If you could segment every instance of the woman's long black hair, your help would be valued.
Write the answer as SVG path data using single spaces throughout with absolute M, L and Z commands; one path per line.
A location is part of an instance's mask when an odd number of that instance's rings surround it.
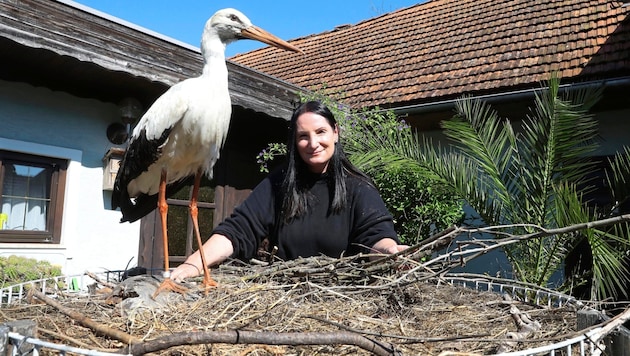
M 287 146 L 287 167 L 282 186 L 282 194 L 283 198 L 282 205 L 281 220 L 285 223 L 296 217 L 300 216 L 307 212 L 309 196 L 308 187 L 304 181 L 309 172 L 307 165 L 301 158 L 296 147 L 296 124 L 299 116 L 308 112 L 323 116 L 333 129 L 337 128 L 337 122 L 332 112 L 322 103 L 318 101 L 309 101 L 302 104 L 294 111 L 290 123 L 290 128 Z M 347 158 L 340 143 L 336 143 L 334 152 L 328 164 L 326 173 L 328 177 L 328 183 L 331 190 L 331 205 L 329 210 L 333 213 L 338 213 L 347 206 L 346 183 L 347 175 L 355 176 L 373 185 L 370 178 L 353 165 Z

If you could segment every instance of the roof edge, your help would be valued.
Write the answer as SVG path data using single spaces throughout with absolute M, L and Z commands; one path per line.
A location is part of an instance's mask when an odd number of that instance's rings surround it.
M 195 52 L 201 53 L 200 48 L 176 39 L 138 25 L 117 17 L 84 5 L 71 0 L 52 0 L 66 5 L 102 18 L 106 20 L 110 21 L 129 28 L 171 43 Z
M 410 105 L 380 110 L 378 111 L 392 111 L 397 114 L 412 114 L 439 111 L 451 108 L 460 98 L 451 99 L 433 102 Z M 490 102 L 498 102 L 532 96 L 548 87 L 542 86 L 538 88 L 533 88 L 510 91 L 491 94 L 487 94 L 471 96 L 470 99 L 482 100 L 486 100 Z M 587 88 L 591 87 L 602 86 L 607 87 L 625 85 L 630 85 L 630 76 L 624 76 L 610 79 L 604 79 L 581 82 L 562 84 L 560 86 L 560 90 Z

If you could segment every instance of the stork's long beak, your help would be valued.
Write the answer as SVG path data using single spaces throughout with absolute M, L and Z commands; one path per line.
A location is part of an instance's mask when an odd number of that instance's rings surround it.
M 241 31 L 241 36 L 251 39 L 260 41 L 269 45 L 279 48 L 292 51 L 303 53 L 302 50 L 294 46 L 270 33 L 256 26 L 253 25 L 247 28 L 246 28 Z

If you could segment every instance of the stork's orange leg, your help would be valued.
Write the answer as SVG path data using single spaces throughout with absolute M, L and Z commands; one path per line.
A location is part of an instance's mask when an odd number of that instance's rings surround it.
M 195 176 L 194 183 L 189 206 L 189 209 L 193 224 L 194 231 L 197 241 L 198 245 L 204 273 L 204 278 L 203 282 L 204 286 L 204 293 L 207 295 L 209 288 L 217 286 L 217 283 L 211 278 L 209 269 L 206 261 L 204 252 L 202 246 L 203 244 L 200 235 L 199 227 L 198 222 L 198 195 L 201 183 L 202 173 L 200 169 Z
M 170 277 L 169 254 L 168 245 L 167 222 L 168 205 L 166 201 L 166 187 L 167 173 L 166 169 L 162 169 L 158 197 L 158 207 L 161 218 L 162 233 L 165 269 L 164 272 L 164 278 L 165 278 L 153 295 L 153 299 L 155 299 L 159 293 L 165 290 L 171 290 L 183 294 L 187 292 L 187 288 L 180 285 L 173 281 Z

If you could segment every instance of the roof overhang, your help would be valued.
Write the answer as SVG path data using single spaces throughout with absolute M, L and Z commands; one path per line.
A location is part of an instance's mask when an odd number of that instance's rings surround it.
M 18 81 L 70 93 L 79 97 L 89 97 L 116 104 L 126 97 L 134 97 L 147 107 L 170 86 L 186 78 L 199 75 L 203 64 L 199 49 L 109 16 L 71 1 L 61 0 L 52 1 L 22 0 L 18 2 L 0 2 L 0 64 L 0 80 Z M 273 116 L 288 119 L 298 98 L 297 94 L 301 88 L 243 66 L 228 61 L 229 85 L 233 105 L 237 105 Z

